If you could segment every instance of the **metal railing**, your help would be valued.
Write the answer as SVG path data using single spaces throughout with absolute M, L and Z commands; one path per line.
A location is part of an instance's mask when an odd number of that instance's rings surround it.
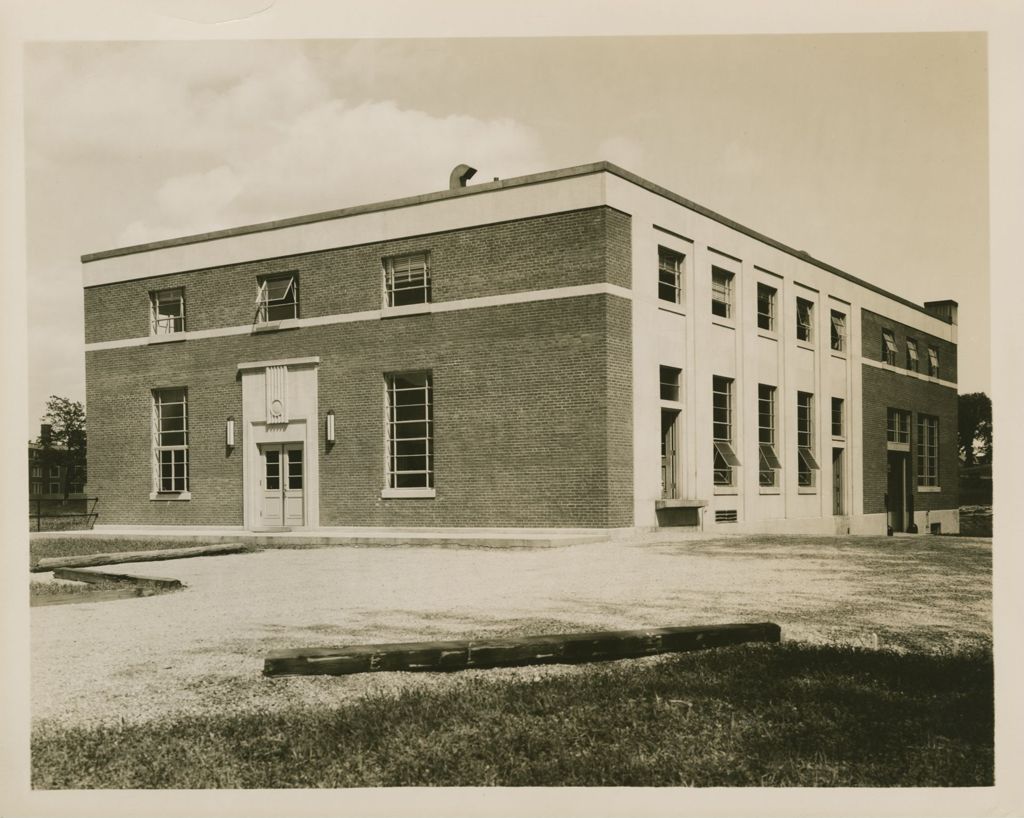
M 30 529 L 34 525 L 34 531 L 44 531 L 44 521 L 59 521 L 58 525 L 47 522 L 45 530 L 71 530 L 92 529 L 98 516 L 96 509 L 98 497 L 41 498 L 37 497 L 29 499 L 29 515 Z

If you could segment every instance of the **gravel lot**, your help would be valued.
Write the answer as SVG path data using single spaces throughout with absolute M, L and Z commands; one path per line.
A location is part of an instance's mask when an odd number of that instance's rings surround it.
M 365 674 L 351 677 L 262 678 L 262 660 L 267 651 L 278 648 L 619 628 L 654 627 L 769 620 L 781 624 L 784 639 L 927 651 L 955 651 L 991 645 L 991 540 L 948 537 L 844 538 L 730 538 L 671 542 L 662 534 L 640 541 L 527 550 L 414 547 L 348 547 L 290 550 L 118 566 L 125 573 L 179 578 L 186 590 L 145 598 L 35 608 L 31 610 L 33 718 L 38 722 L 53 719 L 67 726 L 141 721 L 184 712 L 264 711 L 298 703 L 335 703 L 374 692 L 450 683 L 448 674 Z M 584 666 L 462 671 L 528 681 L 545 674 L 586 672 Z

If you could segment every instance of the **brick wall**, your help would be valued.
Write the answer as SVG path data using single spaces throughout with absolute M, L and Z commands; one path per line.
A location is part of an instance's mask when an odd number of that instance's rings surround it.
M 862 357 L 877 361 L 884 361 L 882 334 L 883 328 L 892 331 L 897 348 L 896 365 L 902 368 L 906 367 L 906 341 L 908 337 L 917 340 L 919 356 L 919 372 L 926 375 L 928 371 L 928 347 L 933 346 L 939 350 L 940 379 L 956 383 L 957 379 L 957 346 L 952 343 L 868 310 L 861 309 Z
M 251 324 L 255 318 L 256 277 L 274 273 L 297 272 L 299 277 L 299 317 L 313 317 L 381 309 L 383 256 L 429 251 L 434 302 L 440 302 L 534 290 L 606 282 L 630 288 L 629 216 L 606 206 L 458 230 L 150 278 L 92 287 L 85 289 L 85 341 L 89 343 L 149 335 L 149 294 L 152 290 L 185 287 L 186 329 L 202 330 Z
M 632 524 L 631 337 L 629 301 L 599 294 L 585 297 L 210 339 L 87 353 L 91 491 L 100 497 L 101 523 L 242 525 L 242 388 L 235 369 L 240 361 L 319 355 L 320 415 L 333 408 L 336 416 L 336 444 L 325 446 L 322 417 L 315 421 L 319 430 L 321 524 L 327 526 L 627 526 Z M 435 499 L 381 499 L 384 482 L 383 373 L 432 369 L 435 400 Z M 192 500 L 151 502 L 151 389 L 188 386 Z M 228 453 L 224 444 L 224 421 L 231 414 L 239 421 L 237 446 Z
M 887 487 L 887 408 L 911 411 L 911 436 L 910 463 L 915 511 L 958 508 L 957 393 L 951 388 L 862 364 L 863 401 L 864 513 L 884 513 Z M 939 478 L 940 492 L 916 492 L 917 422 L 919 412 L 939 418 Z

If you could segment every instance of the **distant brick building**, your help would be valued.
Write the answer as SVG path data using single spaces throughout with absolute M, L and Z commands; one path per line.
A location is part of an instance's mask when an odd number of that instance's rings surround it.
M 608 163 L 597 164 L 466 187 L 464 172 L 443 192 L 83 256 L 91 492 L 102 499 L 105 522 L 116 524 L 327 530 L 344 527 L 559 527 L 619 529 L 680 525 L 735 531 L 863 532 L 958 527 L 956 423 L 956 304 L 946 301 L 918 306 L 781 244 Z
M 50 438 L 51 430 L 50 424 L 42 424 L 39 442 L 28 442 L 28 463 L 29 495 L 31 499 L 63 499 L 66 495 L 80 497 L 84 490 L 85 471 L 83 467 L 68 466 L 64 461 L 64 451 L 63 447 L 53 445 Z

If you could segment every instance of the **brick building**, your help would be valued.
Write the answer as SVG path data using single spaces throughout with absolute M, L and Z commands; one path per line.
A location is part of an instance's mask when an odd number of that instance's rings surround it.
M 606 162 L 466 187 L 471 169 L 456 168 L 448 191 L 83 256 L 90 459 L 88 492 L 100 497 L 106 523 L 153 526 L 232 526 L 252 530 L 370 527 L 491 527 L 622 529 L 686 524 L 720 530 L 881 533 L 887 528 L 957 530 L 956 303 L 946 301 L 919 306 L 777 242 Z

